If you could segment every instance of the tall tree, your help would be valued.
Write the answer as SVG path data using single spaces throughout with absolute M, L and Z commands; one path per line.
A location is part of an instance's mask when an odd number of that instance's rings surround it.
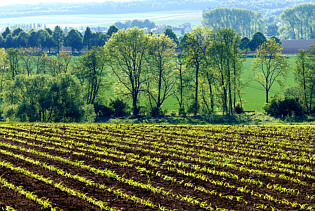
M 312 112 L 314 101 L 313 97 L 315 94 L 315 63 L 315 46 L 314 44 L 308 52 L 304 50 L 300 50 L 296 61 L 296 73 L 298 84 L 302 91 L 303 95 L 303 99 L 302 101 L 306 111 L 309 114 L 313 113 Z
M 246 50 L 246 52 L 249 48 L 249 46 L 250 40 L 246 37 L 245 37 L 241 39 L 240 45 L 240 49 L 242 50 Z
M 81 34 L 78 30 L 72 29 L 67 33 L 65 40 L 66 44 L 66 45 L 71 47 L 72 51 L 72 54 L 74 54 L 75 50 L 81 51 L 80 50 L 82 49 L 83 45 L 83 38 Z
M 258 81 L 265 90 L 266 96 L 266 103 L 269 103 L 269 93 L 272 87 L 276 81 L 280 82 L 281 77 L 285 76 L 287 71 L 287 67 L 288 65 L 285 57 L 281 53 L 282 49 L 281 45 L 277 43 L 274 39 L 270 39 L 264 43 L 258 48 L 257 53 L 255 60 L 254 68 L 257 72 L 257 77 Z
M 107 32 L 108 33 L 106 33 L 109 38 L 112 37 L 113 34 L 117 32 L 118 32 L 119 29 L 114 25 L 110 26 L 110 27 Z
M 52 37 L 56 45 L 57 49 L 57 53 L 59 54 L 62 49 L 64 41 L 64 35 L 63 31 L 60 26 L 56 26 L 53 32 L 53 33 Z
M 4 48 L 5 46 L 5 41 L 2 36 L 1 34 L 0 37 L 0 48 Z
M 222 28 L 214 32 L 211 37 L 211 41 L 209 46 L 207 49 L 208 66 L 211 68 L 207 70 L 210 77 L 211 77 L 207 79 L 217 80 L 219 84 L 219 88 L 221 99 L 222 109 L 223 113 L 228 114 L 232 114 L 235 107 L 236 101 L 236 92 L 238 89 L 238 82 L 240 75 L 240 68 L 239 63 L 240 63 L 238 50 L 240 42 L 240 38 L 233 29 Z
M 21 59 L 21 61 L 24 71 L 22 72 L 26 71 L 28 76 L 30 76 L 32 72 L 33 68 L 34 60 L 34 56 L 38 56 L 40 52 L 40 49 L 38 48 L 24 48 L 19 50 L 19 56 Z
M 32 29 L 29 33 L 29 38 L 28 42 L 29 46 L 34 48 L 36 47 L 40 47 L 40 42 L 39 37 L 37 32 L 33 30 Z
M 249 45 L 249 46 L 251 50 L 252 51 L 256 51 L 258 47 L 262 44 L 267 41 L 266 38 L 263 33 L 259 32 L 256 32 L 253 36 L 251 40 L 248 45 Z
M 155 35 L 150 36 L 150 57 L 149 55 L 150 72 L 148 75 L 149 79 L 147 83 L 147 92 L 153 115 L 157 115 L 161 114 L 161 107 L 167 98 L 173 94 L 173 90 L 175 85 L 175 77 L 173 68 L 174 64 L 176 43 L 170 38 L 163 34 L 162 33 L 159 37 Z
M 170 38 L 175 42 L 177 46 L 179 45 L 179 41 L 176 34 L 175 34 L 171 28 L 167 28 L 164 32 L 164 34 Z
M 6 36 L 5 43 L 5 47 L 6 49 L 11 48 L 15 48 L 16 47 L 15 44 L 17 43 L 15 43 L 13 38 L 11 34 L 10 34 Z
M 62 52 L 58 54 L 55 56 L 47 57 L 45 56 L 42 61 L 44 64 L 47 60 L 47 69 L 50 70 L 50 74 L 53 76 L 57 76 L 63 73 L 67 73 L 68 71 L 69 66 L 72 59 L 72 57 L 71 52 L 63 51 Z
M 186 60 L 189 66 L 193 67 L 195 76 L 195 91 L 194 102 L 192 106 L 193 111 L 194 115 L 197 115 L 199 108 L 198 93 L 199 95 L 199 76 L 202 65 L 205 61 L 205 54 L 207 45 L 205 35 L 209 28 L 200 26 L 196 28 L 191 32 L 187 34 L 184 46 L 184 51 L 186 55 Z
M 83 44 L 89 51 L 92 47 L 92 45 L 93 33 L 90 28 L 91 27 L 87 27 L 84 34 L 83 40 Z
M 5 31 L 2 33 L 2 36 L 5 40 L 6 38 L 10 33 L 11 35 L 11 30 L 8 28 L 10 27 L 6 27 Z
M 116 76 L 120 84 L 125 88 L 126 94 L 132 97 L 133 115 L 139 115 L 139 96 L 140 92 L 144 90 L 144 86 L 146 81 L 145 73 L 147 69 L 145 68 L 146 63 L 145 59 L 148 53 L 149 49 L 149 37 L 144 31 L 137 28 L 132 28 L 125 30 L 119 30 L 105 45 L 107 53 L 109 57 L 109 64 L 113 72 Z
M 82 80 L 86 87 L 87 92 L 86 95 L 86 103 L 89 104 L 95 104 L 95 102 L 96 98 L 99 93 L 100 88 L 102 84 L 103 79 L 105 75 L 105 56 L 104 49 L 102 48 L 93 48 L 85 54 L 80 58 L 79 77 Z
M 18 49 L 15 49 L 11 48 L 7 50 L 7 58 L 9 62 L 9 69 L 12 75 L 12 78 L 13 80 L 18 73 L 19 62 L 19 58 L 18 58 L 19 56 Z
M 7 73 L 9 68 L 7 54 L 4 48 L 0 48 L 0 92 L 4 91 L 3 90 L 4 82 L 5 82 Z
M 24 32 L 19 33 L 17 40 L 18 47 L 24 48 L 28 47 L 29 37 L 28 33 L 27 33 L 23 31 Z
M 18 36 L 19 36 L 20 33 L 24 31 L 20 28 L 15 28 L 17 29 L 13 30 L 12 35 L 13 37 Z

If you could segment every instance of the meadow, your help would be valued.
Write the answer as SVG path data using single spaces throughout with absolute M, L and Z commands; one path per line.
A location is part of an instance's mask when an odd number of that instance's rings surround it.
M 256 81 L 255 76 L 256 72 L 252 68 L 253 63 L 255 58 L 247 58 L 243 64 L 242 71 L 243 71 L 241 76 L 243 85 L 242 91 L 241 89 L 242 94 L 244 110 L 249 111 L 262 111 L 265 104 L 265 91 L 263 87 Z M 280 95 L 284 94 L 285 89 L 288 88 L 297 86 L 295 79 L 295 69 L 296 55 L 288 55 L 288 64 L 289 64 L 287 77 L 282 80 L 283 82 L 281 86 L 277 83 L 273 86 L 270 92 L 270 99 L 276 95 Z M 170 97 L 165 103 L 163 108 L 166 110 L 176 112 L 178 111 L 178 103 L 175 97 Z
M 313 170 L 315 166 L 313 148 L 315 130 L 314 126 L 237 126 L 145 125 L 99 124 L 0 124 L 0 208 L 8 209 L 41 210 L 190 210 L 314 210 L 314 194 L 315 176 Z

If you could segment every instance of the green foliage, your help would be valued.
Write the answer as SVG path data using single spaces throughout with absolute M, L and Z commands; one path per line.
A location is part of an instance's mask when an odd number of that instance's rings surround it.
M 183 48 L 186 58 L 186 64 L 187 66 L 192 68 L 195 81 L 194 80 L 195 91 L 194 98 L 193 109 L 189 109 L 189 110 L 194 112 L 194 115 L 198 115 L 197 114 L 199 110 L 199 98 L 198 100 L 199 92 L 199 78 L 201 70 L 204 66 L 206 57 L 205 52 L 206 54 L 206 49 L 208 45 L 207 41 L 210 41 L 206 38 L 208 38 L 212 32 L 211 31 L 208 27 L 200 26 L 196 28 L 192 31 L 193 32 L 188 33 L 183 43 Z
M 275 82 L 280 83 L 282 78 L 287 74 L 287 68 L 288 64 L 285 57 L 281 53 L 282 48 L 280 44 L 278 44 L 274 39 L 270 39 L 261 45 L 257 51 L 257 55 L 255 59 L 255 63 L 253 69 L 257 71 L 256 77 L 261 86 L 265 89 L 266 93 L 266 103 L 270 102 L 269 101 L 269 92 L 273 86 Z
M 11 74 L 13 80 L 18 73 L 19 62 L 18 57 L 19 56 L 18 49 L 15 49 L 11 48 L 7 50 L 7 60 L 9 64 L 9 65 L 10 70 Z
M 240 44 L 240 48 L 241 50 L 245 50 L 249 49 L 249 45 L 250 41 L 247 37 L 245 37 L 241 39 Z
M 267 41 L 267 40 L 264 35 L 260 32 L 256 32 L 253 36 L 251 41 L 248 44 L 249 47 L 251 51 L 256 51 L 259 46 L 263 44 L 263 43 Z
M 274 117 L 282 117 L 280 118 L 289 117 L 299 117 L 303 115 L 304 113 L 303 109 L 300 103 L 295 99 L 287 99 L 281 100 L 273 99 L 270 104 L 267 104 L 264 108 L 265 112 L 270 115 Z
M 112 38 L 105 44 L 106 55 L 108 55 L 109 63 L 113 73 L 117 78 L 119 85 L 123 88 L 119 88 L 119 94 L 124 94 L 132 98 L 133 115 L 139 115 L 139 95 L 142 90 L 144 90 L 144 86 L 146 81 L 145 75 L 147 70 L 146 63 L 146 58 L 148 54 L 150 46 L 149 45 L 149 35 L 146 35 L 143 30 L 136 28 L 132 28 L 125 30 L 120 30 L 112 36 Z
M 171 28 L 167 28 L 164 32 L 165 35 L 170 38 L 175 42 L 178 47 L 179 45 L 179 41 L 176 35 Z
M 3 33 L 2 31 L 2 36 L 5 40 L 10 33 L 11 35 L 11 29 L 10 31 L 9 27 L 6 27 L 5 31 Z
M 64 35 L 63 31 L 60 26 L 56 26 L 53 32 L 52 37 L 52 38 L 54 42 L 56 47 L 57 47 L 57 53 L 61 53 L 60 52 L 62 49 L 64 42 Z
M 113 110 L 110 106 L 106 106 L 98 103 L 95 103 L 94 106 L 95 111 L 96 115 L 96 121 L 103 121 L 103 120 L 112 116 L 113 116 L 114 111 Z
M 93 34 L 90 28 L 91 27 L 87 27 L 84 34 L 83 41 L 83 45 L 85 48 L 86 46 L 88 50 L 90 50 L 92 46 L 92 40 Z
M 78 122 L 84 120 L 89 121 L 93 116 L 93 111 L 88 107 L 84 107 L 85 105 L 83 101 L 79 84 L 76 78 L 67 74 L 62 74 L 57 77 L 52 77 L 48 75 L 43 75 L 29 76 L 29 77 L 22 75 L 17 76 L 13 81 L 9 81 L 5 86 L 3 97 L 2 109 L 4 113 L 4 118 L 20 121 L 27 121 L 32 122 L 36 121 L 49 122 Z
M 110 106 L 112 109 L 114 117 L 121 117 L 129 115 L 129 111 L 128 113 L 129 108 L 128 104 L 123 101 L 122 100 L 117 98 L 118 99 L 113 100 L 110 102 Z
M 117 32 L 118 32 L 119 29 L 114 25 L 110 26 L 110 27 L 107 32 L 108 33 L 106 33 L 109 38 L 112 37 L 113 34 Z
M 238 103 L 234 109 L 234 111 L 236 114 L 240 114 L 244 113 L 243 107 L 239 104 Z
M 146 86 L 146 93 L 148 96 L 151 108 L 151 109 L 156 108 L 156 110 L 160 110 L 161 107 L 167 98 L 168 98 L 173 94 L 176 80 L 173 68 L 175 55 L 176 43 L 164 33 L 159 36 L 153 35 L 149 36 L 149 55 L 148 60 L 149 66 L 149 70 L 146 77 L 147 81 Z
M 88 122 L 92 123 L 95 122 L 96 116 L 95 110 L 93 105 L 91 104 L 88 104 L 84 105 L 82 109 L 84 113 L 84 114 L 81 120 L 83 122 Z
M 255 32 L 260 31 L 264 31 L 264 22 L 259 13 L 249 10 L 244 9 L 228 8 L 216 8 L 203 13 L 203 24 L 207 26 L 211 27 L 215 29 L 222 28 L 230 28 L 244 36 L 248 36 L 248 37 L 252 36 Z
M 85 91 L 84 90 L 85 100 L 87 104 L 94 104 L 98 94 L 103 85 L 103 78 L 106 74 L 105 69 L 105 56 L 104 49 L 102 48 L 96 48 L 94 47 L 85 54 L 80 57 L 76 69 L 75 73 L 80 80 L 83 85 L 84 85 Z
M 315 101 L 314 97 L 315 93 L 315 60 L 315 45 L 313 45 L 310 49 L 309 51 L 301 50 L 299 52 L 296 62 L 296 76 L 299 87 L 302 92 L 301 101 L 302 99 L 303 105 L 307 113 L 312 113 L 312 108 L 314 107 Z
M 71 47 L 72 49 L 72 55 L 76 49 L 77 50 L 80 51 L 83 47 L 83 38 L 80 32 L 74 29 L 71 29 L 68 33 L 65 38 L 65 43 L 66 45 Z
M 292 8 L 287 9 L 280 15 L 281 19 L 284 24 L 282 31 L 282 37 L 286 39 L 306 39 L 304 40 L 310 39 L 314 39 L 315 37 L 315 27 L 314 23 L 315 15 L 315 4 L 313 3 L 304 3 L 306 4 L 301 4 L 296 6 Z

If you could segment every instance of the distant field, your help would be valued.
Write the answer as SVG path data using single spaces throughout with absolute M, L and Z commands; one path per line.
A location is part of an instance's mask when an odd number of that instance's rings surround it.
M 144 13 L 115 14 L 93 15 L 94 14 L 81 15 L 55 15 L 23 17 L 13 18 L 0 18 L 0 26 L 4 26 L 18 24 L 29 24 L 34 23 L 45 24 L 49 27 L 54 27 L 55 25 L 80 27 L 81 26 L 109 26 L 119 21 L 123 21 L 137 19 L 141 20 L 148 19 L 158 24 L 174 25 L 178 25 L 186 23 L 190 23 L 193 25 L 197 25 L 201 24 L 202 16 L 202 11 L 197 10 L 193 10 L 189 11 L 167 11 Z

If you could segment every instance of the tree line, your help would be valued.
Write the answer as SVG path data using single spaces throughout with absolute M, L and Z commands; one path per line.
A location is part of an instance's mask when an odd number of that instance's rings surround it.
M 225 115 L 233 115 L 243 109 L 242 89 L 244 85 L 242 79 L 242 75 L 245 50 L 241 50 L 242 38 L 233 29 L 227 28 L 214 29 L 204 26 L 199 26 L 179 40 L 171 29 L 158 36 L 137 28 L 122 29 L 112 33 L 110 37 L 103 46 L 98 47 L 90 45 L 90 50 L 79 56 L 73 56 L 71 52 L 61 51 L 53 56 L 49 56 L 37 48 L 12 48 L 0 50 L 0 68 L 1 110 L 4 118 L 22 121 L 46 121 L 57 122 L 84 121 L 111 116 L 128 114 L 129 104 L 131 113 L 136 116 L 146 114 L 156 116 L 163 115 L 167 109 L 164 104 L 171 97 L 177 99 L 179 115 L 191 114 L 196 115 L 209 115 L 220 111 Z M 277 82 L 284 78 L 288 70 L 287 58 L 281 54 L 281 45 L 272 37 L 259 44 L 254 64 L 252 68 L 256 73 L 256 79 L 264 89 L 266 94 L 266 103 L 270 102 L 269 93 Z M 314 113 L 314 45 L 310 51 L 299 54 L 296 73 L 299 87 L 303 88 L 303 93 L 295 94 L 296 99 L 304 106 L 307 113 Z M 109 89 L 113 89 L 114 98 L 110 96 Z
M 276 36 L 280 35 L 282 39 L 315 39 L 314 25 L 315 13 L 315 3 L 304 3 L 285 10 L 281 13 L 279 22 L 282 21 L 281 25 L 274 20 L 274 22 L 266 27 L 266 21 L 262 18 L 260 13 L 250 10 L 245 9 L 227 8 L 219 8 L 208 10 L 203 13 L 203 24 L 213 28 L 225 27 L 234 29 L 238 33 L 239 33 L 243 36 L 251 37 L 255 32 L 259 31 L 263 33 L 267 32 L 266 33 L 270 36 Z
M 4 32 L 0 35 L 0 48 L 39 48 L 42 50 L 47 50 L 50 54 L 52 49 L 56 51 L 54 52 L 59 54 L 63 47 L 71 47 L 72 53 L 79 52 L 84 48 L 89 50 L 93 47 L 97 47 L 104 46 L 106 41 L 110 38 L 113 33 L 118 31 L 118 27 L 112 25 L 106 33 L 98 32 L 93 33 L 89 27 L 87 27 L 83 35 L 76 29 L 72 29 L 66 33 L 64 31 L 60 26 L 57 26 L 52 30 L 48 28 L 37 30 L 39 31 L 32 30 L 28 32 L 23 31 L 20 27 L 12 31 L 7 27 Z

